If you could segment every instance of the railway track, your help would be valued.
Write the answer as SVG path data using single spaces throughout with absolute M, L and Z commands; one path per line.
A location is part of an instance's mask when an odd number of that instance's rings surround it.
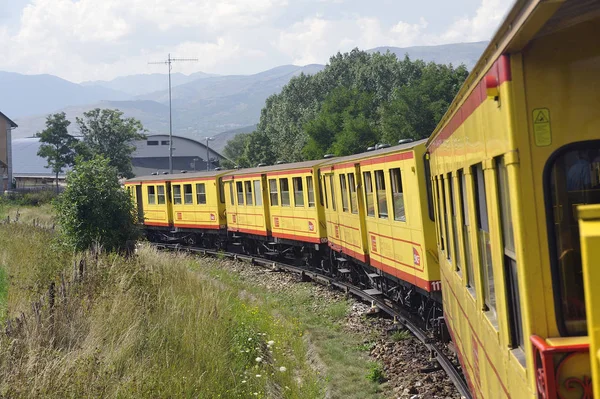
M 179 244 L 151 243 L 155 248 L 189 252 L 207 256 L 223 256 L 235 260 L 243 261 L 273 269 L 279 269 L 307 277 L 314 281 L 328 285 L 334 286 L 361 299 L 369 302 L 395 319 L 408 330 L 433 354 L 435 359 L 448 376 L 461 395 L 468 399 L 473 398 L 462 374 L 453 363 L 445 354 L 441 346 L 432 341 L 426 332 L 421 329 L 412 319 L 410 313 L 400 308 L 390 306 L 382 299 L 368 294 L 358 287 L 312 270 L 284 263 L 263 258 L 229 252 L 225 252 L 195 247 L 183 246 Z

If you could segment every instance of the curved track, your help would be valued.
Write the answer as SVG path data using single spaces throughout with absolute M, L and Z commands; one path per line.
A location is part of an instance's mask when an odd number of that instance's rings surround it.
M 152 245 L 160 249 L 177 250 L 212 256 L 224 256 L 236 260 L 244 261 L 274 269 L 279 269 L 305 276 L 315 281 L 336 287 L 371 303 L 395 319 L 414 335 L 434 355 L 441 368 L 445 371 L 461 395 L 466 398 L 471 399 L 471 394 L 462 374 L 439 346 L 429 338 L 428 334 L 424 331 L 412 320 L 412 316 L 406 311 L 400 308 L 390 306 L 382 299 L 371 296 L 359 288 L 353 285 L 323 274 L 300 267 L 263 258 L 229 252 L 225 252 L 194 247 L 183 246 L 179 244 L 171 244 L 153 243 Z

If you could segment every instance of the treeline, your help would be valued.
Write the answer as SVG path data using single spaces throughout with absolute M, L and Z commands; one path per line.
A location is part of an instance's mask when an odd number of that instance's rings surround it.
M 269 164 L 279 161 L 291 162 L 319 158 L 328 152 L 340 156 L 365 151 L 367 147 L 380 143 L 394 144 L 402 138 L 420 139 L 429 137 L 469 73 L 464 66 L 443 65 L 410 60 L 407 55 L 402 61 L 393 54 L 369 53 L 356 49 L 348 53 L 333 56 L 323 71 L 313 75 L 302 74 L 291 79 L 279 94 L 270 96 L 261 112 L 260 122 L 254 132 L 237 136 L 229 142 L 222 153 L 237 166 L 250 167 L 262 162 Z

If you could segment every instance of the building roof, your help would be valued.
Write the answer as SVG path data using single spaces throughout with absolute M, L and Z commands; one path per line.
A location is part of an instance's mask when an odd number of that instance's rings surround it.
M 4 117 L 10 124 L 12 128 L 17 128 L 18 126 L 18 125 L 4 114 L 1 112 L 0 111 L 0 116 Z
M 12 140 L 12 154 L 13 174 L 17 177 L 25 175 L 26 176 L 47 176 L 51 177 L 55 176 L 51 169 L 46 168 L 47 163 L 46 159 L 38 156 L 37 153 L 41 144 L 38 138 L 23 138 Z M 63 173 L 59 174 L 59 177 L 63 177 L 68 169 L 66 168 Z

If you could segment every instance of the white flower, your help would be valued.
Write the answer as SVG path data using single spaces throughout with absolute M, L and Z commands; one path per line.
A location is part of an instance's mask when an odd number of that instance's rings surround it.
M 259 394 L 256 392 L 254 392 L 253 395 L 256 396 Z
M 244 380 L 243 379 L 242 384 L 244 384 L 248 381 Z
M 286 367 L 282 366 L 279 368 L 280 373 L 281 372 L 285 372 L 287 370 Z
M 260 374 L 256 374 L 257 379 L 258 378 L 262 377 L 262 375 Z
M 271 340 L 267 342 L 267 344 L 269 347 L 273 345 L 275 342 L 276 341 Z
M 252 341 L 252 338 L 250 337 L 249 336 L 248 341 Z
M 257 362 L 261 362 L 262 360 L 262 358 L 260 357 L 258 357 L 254 360 Z

